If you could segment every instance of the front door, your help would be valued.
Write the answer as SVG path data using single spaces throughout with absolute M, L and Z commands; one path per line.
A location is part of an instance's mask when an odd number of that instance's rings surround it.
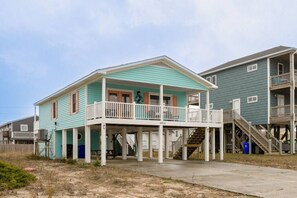
M 284 108 L 285 100 L 284 95 L 277 95 L 277 102 L 278 108 L 277 112 L 278 116 L 283 116 L 285 113 L 285 106 Z
M 241 111 L 240 102 L 240 98 L 236 99 L 233 99 L 233 104 L 232 109 L 240 115 L 240 109 Z
M 108 93 L 108 101 L 113 102 L 115 103 L 108 103 L 106 107 L 107 109 L 107 117 L 111 117 L 130 118 L 132 115 L 132 92 L 124 91 L 113 90 L 109 90 Z

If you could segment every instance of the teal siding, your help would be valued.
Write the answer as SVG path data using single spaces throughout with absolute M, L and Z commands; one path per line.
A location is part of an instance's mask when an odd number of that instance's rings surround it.
M 241 104 L 241 114 L 246 120 L 250 121 L 254 124 L 267 124 L 267 113 L 268 115 L 267 106 L 268 99 L 267 96 L 267 59 L 265 59 L 252 63 L 246 64 L 239 66 L 226 70 L 221 71 L 211 74 L 212 75 L 217 75 L 217 81 L 218 89 L 210 91 L 210 103 L 213 103 L 213 109 L 232 109 L 232 100 L 235 99 L 240 98 Z M 255 63 L 259 64 L 258 65 L 258 70 L 251 72 L 247 72 L 247 66 Z M 247 97 L 258 95 L 258 102 L 254 103 L 247 103 Z M 201 94 L 201 107 L 205 109 L 205 94 Z M 205 78 L 210 75 L 205 75 Z
M 126 90 L 133 91 L 133 96 L 135 97 L 137 93 L 137 91 L 141 91 L 142 94 L 146 92 L 157 93 L 157 94 L 160 92 L 159 89 L 155 89 L 142 87 L 128 86 L 111 84 L 107 84 L 107 88 L 113 89 Z M 93 104 L 96 100 L 97 102 L 101 101 L 101 84 L 99 83 L 93 83 L 89 85 L 88 86 L 88 104 Z M 186 97 L 186 92 L 176 91 L 168 90 L 164 90 L 164 94 L 170 94 L 174 96 L 177 96 L 177 100 L 178 104 L 176 104 L 180 107 L 182 107 L 186 106 L 187 102 Z
M 156 84 L 161 85 L 159 84 L 171 86 L 188 88 L 200 90 L 207 90 L 207 88 L 199 83 L 195 81 L 183 74 L 171 68 L 164 67 L 160 66 L 143 66 L 136 68 L 132 69 L 118 72 L 106 75 L 106 78 L 121 80 L 125 80 L 129 81 Z

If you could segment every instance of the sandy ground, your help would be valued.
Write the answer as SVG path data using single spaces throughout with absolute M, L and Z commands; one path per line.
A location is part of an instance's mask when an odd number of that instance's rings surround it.
M 70 164 L 49 160 L 30 160 L 18 154 L 9 153 L 11 154 L 0 154 L 0 160 L 8 162 L 23 168 L 30 167 L 37 169 L 32 172 L 38 178 L 35 182 L 28 186 L 20 189 L 9 190 L 0 192 L 0 196 L 7 197 L 184 197 L 247 197 L 247 196 L 198 185 L 188 184 L 183 182 L 146 175 L 143 174 L 111 167 L 96 167 L 92 165 L 86 165 L 82 162 L 75 164 Z

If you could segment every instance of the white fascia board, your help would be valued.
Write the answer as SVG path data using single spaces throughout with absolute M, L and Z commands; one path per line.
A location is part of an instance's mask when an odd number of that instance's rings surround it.
M 203 72 L 198 75 L 203 76 L 215 73 L 216 72 L 224 70 L 235 67 L 240 65 L 249 63 L 250 62 L 256 61 L 261 59 L 274 57 L 293 50 L 295 51 L 297 49 L 293 48 L 289 48 L 291 49 L 288 49 L 281 51 L 270 54 L 263 56 L 253 59 L 235 64 L 222 68 L 215 70 L 207 72 Z

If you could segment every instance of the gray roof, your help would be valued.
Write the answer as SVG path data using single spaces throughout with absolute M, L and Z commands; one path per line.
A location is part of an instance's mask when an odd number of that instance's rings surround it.
M 280 46 L 276 47 L 266 50 L 253 54 L 237 59 L 227 62 L 218 66 L 214 67 L 210 69 L 200 73 L 201 76 L 205 75 L 218 71 L 226 69 L 232 67 L 237 66 L 241 64 L 250 62 L 264 58 L 266 58 L 273 55 L 287 51 L 294 50 L 296 50 L 296 48 L 284 46 Z
M 15 120 L 4 123 L 0 125 L 0 128 L 6 125 L 16 122 L 23 120 L 29 119 L 30 118 L 34 118 L 34 116 L 30 116 L 28 117 L 22 118 Z M 39 116 L 36 116 L 36 120 L 39 120 Z

